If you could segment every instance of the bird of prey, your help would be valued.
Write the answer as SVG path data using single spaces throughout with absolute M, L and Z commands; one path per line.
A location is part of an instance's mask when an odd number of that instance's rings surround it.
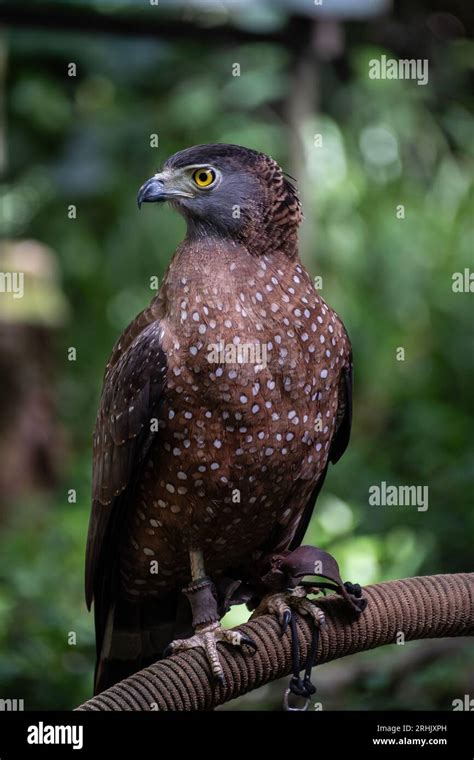
M 108 361 L 94 434 L 93 497 L 86 557 L 86 595 L 89 608 L 94 599 L 97 648 L 96 693 L 142 667 L 168 652 L 202 646 L 215 678 L 223 679 L 217 642 L 252 648 L 254 642 L 245 635 L 222 627 L 219 620 L 232 603 L 247 601 L 251 607 L 276 613 L 285 625 L 295 611 L 321 619 L 301 584 L 275 589 L 263 582 L 279 574 L 274 561 L 298 553 L 330 461 L 337 462 L 348 444 L 351 420 L 351 346 L 342 322 L 317 291 L 298 254 L 298 229 L 303 215 L 294 185 L 271 157 L 253 150 L 225 143 L 191 147 L 174 154 L 138 191 L 138 204 L 166 201 L 187 220 L 187 233 L 170 262 L 157 296 L 120 336 Z

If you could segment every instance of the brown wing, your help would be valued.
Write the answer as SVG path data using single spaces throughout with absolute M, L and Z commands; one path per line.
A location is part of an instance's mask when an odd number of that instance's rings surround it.
M 330 462 L 335 463 L 340 459 L 347 447 L 350 438 L 352 415 L 352 358 L 349 352 L 347 367 L 342 370 L 339 383 L 335 431 L 331 444 L 327 464 L 321 473 L 305 506 L 293 519 L 291 523 L 284 526 L 276 525 L 270 537 L 260 549 L 266 554 L 278 553 L 287 550 L 291 551 L 301 544 L 312 516 L 317 498 L 323 486 Z M 346 337 L 348 345 L 350 351 L 349 339 Z
M 150 420 L 157 416 L 165 382 L 166 358 L 161 345 L 162 329 L 149 310 L 140 315 L 125 332 L 113 351 L 111 359 L 107 367 L 93 439 L 92 509 L 90 519 L 86 553 L 86 601 L 89 609 L 94 597 L 97 615 L 97 606 L 108 607 L 104 599 L 98 599 L 99 589 L 104 589 L 103 578 L 97 584 L 99 564 L 110 569 L 114 563 L 110 556 L 103 563 L 104 551 L 113 551 L 115 542 L 110 539 L 115 535 L 120 511 L 152 441 L 156 433 L 152 432 Z
M 352 357 L 350 357 L 350 364 L 342 371 L 339 385 L 338 402 L 335 431 L 331 444 L 329 452 L 328 462 L 317 483 L 305 508 L 302 513 L 295 533 L 288 547 L 291 551 L 300 546 L 305 534 L 312 516 L 317 498 L 324 483 L 329 463 L 336 463 L 343 455 L 348 445 L 350 437 L 352 420 Z

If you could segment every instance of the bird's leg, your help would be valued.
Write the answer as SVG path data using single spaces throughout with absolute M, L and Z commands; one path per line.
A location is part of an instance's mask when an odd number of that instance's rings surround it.
M 255 650 L 256 646 L 252 639 L 244 634 L 234 630 L 226 629 L 221 626 L 216 592 L 213 582 L 205 573 L 202 550 L 193 548 L 189 551 L 192 582 L 183 592 L 189 600 L 192 608 L 194 635 L 187 639 L 179 639 L 172 642 L 165 652 L 165 656 L 198 647 L 203 648 L 214 676 L 219 682 L 224 683 L 224 675 L 217 648 L 217 643 L 226 643 L 236 646 L 246 645 Z

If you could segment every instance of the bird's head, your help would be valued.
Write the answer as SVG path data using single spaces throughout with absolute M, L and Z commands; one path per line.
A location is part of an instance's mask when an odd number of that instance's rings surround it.
M 235 239 L 249 247 L 253 252 L 264 253 L 271 248 L 283 250 L 290 255 L 294 255 L 297 243 L 297 228 L 301 220 L 300 204 L 294 187 L 275 161 L 267 155 L 240 146 L 223 144 L 193 146 L 177 153 L 166 161 L 161 172 L 156 174 L 143 184 L 138 193 L 138 203 L 167 201 L 187 219 L 189 236 L 212 234 Z

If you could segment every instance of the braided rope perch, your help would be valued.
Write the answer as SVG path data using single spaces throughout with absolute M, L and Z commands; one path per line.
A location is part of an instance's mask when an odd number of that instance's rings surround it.
M 219 646 L 226 684 L 222 686 L 213 683 L 208 662 L 201 650 L 195 649 L 157 662 L 86 702 L 76 709 L 86 711 L 188 711 L 209 710 L 291 672 L 291 643 L 289 633 L 281 636 L 279 623 L 271 616 L 265 615 L 238 628 L 256 641 L 257 649 L 254 654 L 244 654 L 233 647 Z M 474 573 L 464 573 L 421 577 L 392 581 L 365 587 L 363 591 L 368 601 L 367 609 L 359 617 L 353 617 L 340 597 L 332 595 L 317 601 L 326 615 L 326 624 L 321 631 L 316 662 L 320 664 L 345 656 L 395 642 L 398 633 L 403 632 L 406 640 L 474 635 Z M 311 642 L 311 629 L 305 619 L 299 616 L 297 622 L 300 640 L 301 668 L 305 666 Z

